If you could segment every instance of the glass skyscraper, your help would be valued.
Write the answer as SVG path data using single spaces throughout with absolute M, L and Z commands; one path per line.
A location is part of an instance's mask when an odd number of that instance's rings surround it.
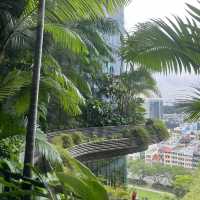
M 147 114 L 146 116 L 147 118 L 156 119 L 163 119 L 163 100 L 161 99 L 148 99 L 146 102 L 146 110 Z
M 105 73 L 111 73 L 109 74 L 119 75 L 123 70 L 123 63 L 121 58 L 119 54 L 119 50 L 121 43 L 121 34 L 115 34 L 117 35 L 112 35 L 110 36 L 106 35 L 105 38 L 110 46 L 113 50 L 113 58 L 114 58 L 113 62 L 109 62 L 105 63 L 105 67 L 104 69 Z M 121 32 L 122 33 L 123 33 L 125 29 L 124 28 L 124 10 L 123 8 L 119 10 L 114 16 L 110 17 L 111 18 L 116 21 L 118 25 Z

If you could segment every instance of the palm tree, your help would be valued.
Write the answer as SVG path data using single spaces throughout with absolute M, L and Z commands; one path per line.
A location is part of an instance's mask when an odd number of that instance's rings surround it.
M 30 167 L 26 163 L 33 164 L 34 144 L 34 137 L 36 129 L 37 117 L 37 110 L 39 87 L 40 71 L 42 55 L 43 32 L 44 26 L 44 21 L 45 1 L 38 1 L 30 0 L 26 2 L 32 8 L 32 13 L 37 6 L 37 4 L 39 9 L 38 14 L 36 46 L 35 47 L 36 49 L 35 54 L 32 83 L 32 92 L 29 113 L 27 129 L 27 134 L 24 167 L 24 175 L 31 178 L 31 172 Z M 104 16 L 106 7 L 108 12 L 112 11 L 115 7 L 122 6 L 126 1 L 118 0 L 108 1 L 110 2 L 104 1 L 101 2 L 97 1 L 81 1 L 74 5 L 71 1 L 67 2 L 63 0 L 60 0 L 58 4 L 54 4 L 54 10 L 49 6 L 53 5 L 47 6 L 47 15 L 50 20 L 59 21 L 85 18 L 86 19 L 94 19 L 100 16 Z M 77 45 L 71 45 L 73 51 L 86 50 L 78 37 L 73 32 L 69 31 L 64 33 L 64 38 L 62 38 L 62 42 L 69 46 L 70 39 L 73 44 Z M 51 24 L 52 25 L 46 24 L 46 30 L 52 32 L 53 39 L 57 39 L 55 37 L 58 33 L 62 36 L 62 30 L 60 26 Z M 4 51 L 8 44 L 9 40 L 12 39 L 15 32 L 12 29 L 6 38 L 5 42 L 3 41 L 3 45 L 2 51 Z M 63 7 L 65 7 L 67 11 L 66 13 L 63 9 Z M 25 8 L 25 15 L 27 14 L 27 10 Z M 68 38 L 67 43 L 65 38 Z M 60 42 L 60 40 L 57 41 Z
M 55 28 L 55 30 L 49 27 L 57 27 L 56 22 L 50 22 L 47 18 L 45 27 L 43 64 L 40 90 L 42 91 L 39 97 L 39 109 L 44 111 L 41 106 L 48 104 L 48 96 L 53 96 L 67 113 L 76 114 L 80 113 L 80 109 L 78 105 L 84 102 L 83 98 L 76 87 L 85 95 L 90 95 L 90 90 L 89 85 L 85 80 L 91 81 L 95 79 L 96 73 L 100 72 L 102 63 L 110 54 L 111 49 L 105 42 L 101 34 L 112 34 L 117 32 L 116 24 L 111 19 L 98 18 L 94 20 L 92 19 L 83 19 L 77 22 L 73 21 L 69 23 L 63 22 L 63 26 L 59 25 L 59 31 Z M 32 56 L 29 56 L 29 51 L 32 51 L 35 22 L 34 21 L 34 17 L 29 17 L 33 15 L 36 6 L 30 0 L 21 16 L 13 21 L 12 38 L 11 35 L 5 50 L 5 56 L 6 56 L 1 65 L 2 74 L 2 82 L 4 82 L 0 89 L 0 101 L 7 100 L 7 99 L 12 100 L 12 105 L 16 110 L 17 115 L 26 114 L 29 103 L 30 72 L 32 68 Z M 90 56 L 78 52 L 77 44 L 82 48 L 86 46 Z M 71 33 L 73 33 L 79 42 L 78 43 L 71 39 Z M 48 33 L 52 33 L 53 37 L 59 39 L 52 40 Z M 24 57 L 24 51 L 28 56 L 21 61 L 22 54 Z M 15 67 L 21 70 L 14 70 L 12 73 L 8 73 Z M 65 40 L 64 47 L 61 40 Z M 20 80 L 27 83 L 19 83 Z M 61 47 L 65 49 L 60 50 Z M 9 30 L 5 31 L 9 33 Z
M 32 82 L 32 86 L 30 104 L 28 119 L 27 130 L 25 148 L 24 164 L 24 168 L 23 173 L 24 177 L 32 177 L 32 171 L 30 165 L 34 166 L 34 152 L 35 146 L 34 148 L 35 142 L 35 138 L 37 123 L 37 118 L 38 100 L 39 90 L 40 78 L 40 74 L 42 58 L 43 35 L 44 31 L 44 27 L 45 7 L 45 0 L 39 0 L 38 11 L 37 28 L 36 45 L 35 52 L 33 69 Z M 29 197 L 28 195 L 27 199 L 31 199 L 30 195 Z
M 2 36 L 6 39 L 1 41 L 1 56 L 7 50 L 9 45 L 14 43 L 22 46 L 26 44 L 27 37 L 31 38 L 29 34 L 24 34 L 26 30 L 23 25 L 29 24 L 31 28 L 34 27 L 35 23 L 34 18 L 35 10 L 38 6 L 37 35 L 35 49 L 36 49 L 35 53 L 33 69 L 32 86 L 32 91 L 30 107 L 29 112 L 29 120 L 27 128 L 26 146 L 25 155 L 24 176 L 31 177 L 31 168 L 28 164 L 33 165 L 34 148 L 34 144 L 37 119 L 37 107 L 39 89 L 40 71 L 42 55 L 42 49 L 43 37 L 45 2 L 44 0 L 36 1 L 38 0 L 27 0 L 27 5 L 24 10 L 21 18 L 19 14 L 17 17 L 13 16 L 11 25 L 15 25 L 8 28 L 6 34 L 3 33 Z M 55 42 L 63 44 L 69 48 L 74 52 L 81 52 L 88 53 L 86 42 L 84 43 L 82 40 L 75 32 L 71 31 L 65 27 L 59 25 L 58 26 L 58 22 L 69 20 L 78 20 L 83 19 L 87 20 L 96 19 L 100 16 L 105 16 L 105 6 L 108 12 L 112 11 L 115 8 L 119 7 L 125 3 L 126 1 L 121 0 L 105 1 L 100 2 L 96 0 L 97 1 L 84 1 L 80 0 L 75 5 L 73 1 L 68 1 L 60 0 L 58 4 L 54 4 L 52 11 L 52 2 L 48 2 L 51 6 L 47 5 L 47 22 L 53 21 L 57 23 L 57 24 L 50 24 L 46 23 L 45 26 L 47 32 L 51 33 L 52 37 Z M 25 86 L 31 83 L 24 80 L 24 82 L 21 80 L 20 84 L 17 88 L 16 86 L 10 90 L 10 95 L 13 95 L 18 91 L 24 86 Z M 3 88 L 2 89 L 0 97 L 2 94 L 2 100 L 9 96 L 9 94 L 3 93 L 2 91 L 7 89 Z M 58 78 L 62 81 L 67 82 L 66 78 L 61 74 Z M 49 81 L 45 81 L 49 83 Z
M 24 176 L 31 177 L 31 168 L 28 164 L 33 165 L 34 147 L 34 140 L 36 128 L 37 120 L 38 95 L 39 91 L 40 67 L 41 67 L 42 51 L 43 35 L 44 21 L 45 1 L 28 0 L 27 4 L 22 15 L 22 19 L 16 24 L 16 18 L 13 19 L 14 24 L 15 26 L 10 28 L 7 35 L 3 34 L 5 36 L 5 40 L 2 40 L 1 54 L 3 54 L 5 50 L 8 46 L 14 40 L 21 41 L 24 45 L 24 38 L 25 34 L 18 35 L 19 29 L 24 22 L 34 25 L 34 20 L 31 19 L 38 6 L 37 36 L 36 41 L 34 62 L 32 84 L 32 90 L 28 121 L 26 145 L 24 165 Z M 70 46 L 72 51 L 76 52 L 80 51 L 87 52 L 86 46 L 75 32 L 68 30 L 66 32 L 66 27 L 60 26 L 59 22 L 62 22 L 68 20 L 70 21 L 76 19 L 76 20 L 85 19 L 96 19 L 100 16 L 105 16 L 105 7 L 108 12 L 114 11 L 112 10 L 123 5 L 128 1 L 123 0 L 103 1 L 99 2 L 98 0 L 94 1 L 85 1 L 79 0 L 79 2 L 75 4 L 71 1 L 60 0 L 59 3 L 54 4 L 54 2 L 48 2 L 47 7 L 47 21 L 53 21 L 58 24 L 50 24 L 46 23 L 45 27 L 47 31 L 52 33 L 53 39 L 58 43 L 64 44 L 68 47 Z M 61 37 L 55 37 L 59 35 Z M 54 8 L 52 11 L 52 7 Z
M 124 40 L 124 45 L 121 52 L 123 57 L 126 62 L 134 66 L 141 66 L 149 70 L 160 72 L 168 73 L 172 72 L 177 73 L 187 72 L 189 73 L 194 72 L 198 75 L 200 68 L 200 58 L 199 54 L 200 50 L 200 29 L 199 25 L 200 19 L 200 9 L 197 8 L 187 3 L 187 10 L 191 17 L 191 19 L 186 17 L 184 21 L 180 17 L 175 17 L 174 20 L 167 18 L 164 20 L 159 19 L 137 25 L 135 30 L 132 34 L 127 36 Z M 197 88 L 195 92 L 191 97 L 181 100 L 181 104 L 180 104 L 183 108 L 183 110 L 186 114 L 186 119 L 196 121 L 200 119 L 200 114 L 199 104 L 200 100 L 199 89 Z

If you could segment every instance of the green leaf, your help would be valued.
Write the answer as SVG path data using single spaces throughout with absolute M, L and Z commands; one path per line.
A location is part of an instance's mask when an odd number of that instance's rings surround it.
M 10 72 L 4 77 L 0 77 L 0 83 L 1 81 L 0 90 L 0 102 L 9 97 L 14 95 L 18 92 L 25 86 L 29 85 L 31 81 L 31 76 L 30 72 L 23 71 L 17 70 L 15 70 Z

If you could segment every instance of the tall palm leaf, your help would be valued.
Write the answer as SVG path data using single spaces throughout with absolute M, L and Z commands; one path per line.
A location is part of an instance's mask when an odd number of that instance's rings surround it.
M 183 71 L 190 72 L 192 71 L 199 72 L 199 65 L 200 61 L 199 56 L 200 43 L 199 42 L 200 28 L 198 24 L 199 21 L 200 11 L 196 8 L 188 4 L 188 11 L 193 18 L 192 20 L 188 18 L 184 20 L 176 16 L 173 21 L 167 17 L 166 20 L 157 19 L 146 23 L 138 24 L 132 34 L 127 36 L 124 40 L 124 46 L 122 49 L 122 54 L 125 60 L 130 63 L 138 65 L 142 65 L 148 68 L 158 71 L 171 72 L 181 73 Z
M 78 161 L 73 158 L 64 150 L 59 150 L 62 156 L 63 161 L 65 165 L 65 166 L 63 171 L 57 170 L 56 173 L 63 189 L 65 194 L 67 195 L 69 190 L 75 194 L 75 195 L 84 200 L 94 200 L 92 199 L 101 200 L 108 200 L 107 192 L 106 191 L 102 184 L 98 181 L 94 174 L 86 167 Z
M 80 52 L 81 51 L 86 51 L 85 45 L 81 38 L 74 31 L 63 25 L 67 22 L 70 24 L 75 21 L 86 20 L 98 20 L 100 16 L 101 18 L 106 16 L 106 13 L 114 12 L 129 2 L 129 0 L 115 0 L 107 1 L 89 0 L 85 1 L 81 0 L 75 2 L 71 0 L 70 1 L 62 0 L 55 1 L 47 1 L 46 12 L 46 19 L 45 17 L 46 25 L 46 31 L 51 33 L 56 42 L 66 47 L 70 47 L 72 50 Z M 26 2 L 25 6 L 21 6 L 25 10 L 21 9 L 22 14 L 17 16 L 18 17 L 13 17 L 10 12 L 7 12 L 11 19 L 4 19 L 5 17 L 0 21 L 5 21 L 6 26 L 5 31 L 0 33 L 0 36 L 2 36 L 0 43 L 0 53 L 2 54 L 5 49 L 11 44 L 22 47 L 27 44 L 27 40 L 32 41 L 33 33 L 30 32 L 31 28 L 33 30 L 36 26 L 36 16 L 38 4 L 38 0 L 23 0 Z M 15 3 L 13 3 L 12 7 L 16 7 Z M 29 46 L 33 46 L 33 42 Z M 1 23 L 0 26 L 4 26 Z

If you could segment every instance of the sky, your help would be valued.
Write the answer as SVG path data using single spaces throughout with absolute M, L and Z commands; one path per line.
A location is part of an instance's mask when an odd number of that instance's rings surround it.
M 128 31 L 131 31 L 135 24 L 140 22 L 144 22 L 154 18 L 158 18 L 171 17 L 174 15 L 179 15 L 177 16 L 183 17 L 187 14 L 186 10 L 187 6 L 184 4 L 187 3 L 200 7 L 200 4 L 197 3 L 197 0 L 132 0 L 129 4 L 125 9 L 125 26 Z M 167 76 L 155 74 L 155 78 L 163 98 L 170 98 L 168 99 L 180 98 L 180 96 L 189 95 L 191 94 L 191 87 L 193 87 L 200 83 L 200 77 L 193 75 L 184 74 L 182 75 L 171 75 Z

